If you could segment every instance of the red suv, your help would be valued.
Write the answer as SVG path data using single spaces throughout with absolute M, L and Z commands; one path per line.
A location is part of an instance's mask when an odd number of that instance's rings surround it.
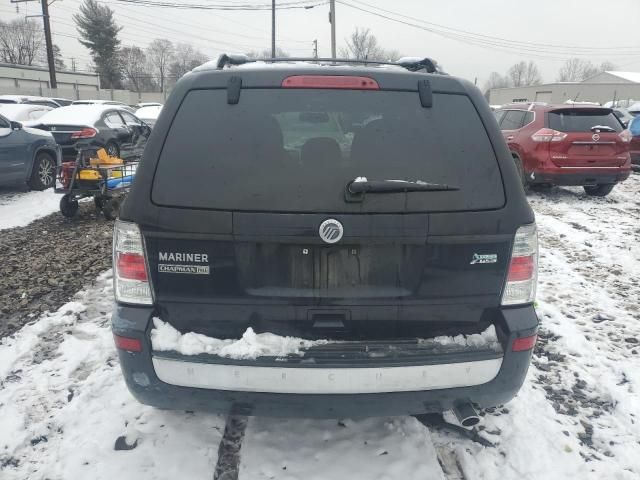
M 631 135 L 617 118 L 611 109 L 592 105 L 552 105 L 532 103 L 520 103 L 504 106 L 494 112 L 522 179 L 523 185 L 564 185 L 583 186 L 587 195 L 606 196 L 617 183 L 627 179 L 631 171 L 629 150 Z

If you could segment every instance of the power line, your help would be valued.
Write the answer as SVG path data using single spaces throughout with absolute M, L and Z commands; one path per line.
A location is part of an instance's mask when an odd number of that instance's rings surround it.
M 143 6 L 152 6 L 156 7 L 180 9 L 203 10 L 238 11 L 260 11 L 271 10 L 273 6 L 266 4 L 199 4 L 181 3 L 158 0 L 115 0 L 121 3 Z M 303 9 L 310 9 L 329 3 L 326 1 L 319 2 L 316 0 L 314 4 L 312 0 L 301 0 L 299 1 L 282 3 L 275 7 L 278 10 Z
M 554 51 L 550 52 L 548 47 L 543 44 L 537 44 L 523 45 L 513 41 L 457 30 L 466 33 L 462 34 L 458 33 L 425 26 L 417 23 L 423 21 L 410 17 L 402 16 L 408 18 L 412 18 L 415 22 L 410 22 L 379 13 L 350 3 L 343 0 L 335 0 L 336 2 L 354 9 L 391 21 L 423 30 L 447 38 L 465 43 L 508 53 L 516 53 L 525 54 L 532 57 L 536 57 L 546 59 L 552 58 L 565 60 L 569 56 L 581 56 L 588 55 L 593 56 L 595 52 L 576 51 L 570 52 Z M 614 51 L 610 52 L 598 52 L 598 54 L 604 54 L 608 56 L 628 56 L 640 53 L 636 51 Z M 562 46 L 555 46 L 555 48 L 566 48 Z M 357 3 L 364 4 L 362 1 Z M 399 14 L 392 13 L 399 16 Z
M 631 49 L 640 49 L 640 45 L 632 46 L 628 45 L 605 47 L 586 47 L 574 45 L 567 45 L 547 43 L 528 42 L 508 39 L 501 37 L 486 35 L 427 21 L 382 8 L 365 2 L 360 0 L 350 0 L 351 2 L 381 11 L 393 15 L 444 30 L 477 37 L 489 40 L 504 42 L 507 44 L 527 46 L 583 51 L 601 51 Z

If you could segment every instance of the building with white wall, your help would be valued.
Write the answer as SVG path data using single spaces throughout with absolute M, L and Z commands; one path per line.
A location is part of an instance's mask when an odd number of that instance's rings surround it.
M 640 72 L 605 71 L 581 82 L 559 82 L 532 86 L 491 89 L 488 103 L 497 105 L 522 101 L 536 101 L 557 104 L 566 102 L 567 100 L 596 102 L 602 104 L 612 100 L 630 100 L 634 99 L 640 101 Z

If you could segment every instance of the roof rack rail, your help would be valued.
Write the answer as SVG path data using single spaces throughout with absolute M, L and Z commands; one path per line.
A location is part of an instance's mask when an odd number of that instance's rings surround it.
M 254 62 L 276 63 L 295 62 L 328 63 L 331 64 L 351 64 L 374 65 L 389 65 L 401 67 L 413 72 L 424 71 L 428 73 L 446 74 L 440 67 L 436 61 L 427 57 L 423 58 L 417 57 L 404 57 L 395 62 L 338 58 L 287 57 L 267 58 L 263 58 L 253 59 L 243 54 L 221 54 L 215 63 L 217 69 L 223 69 L 229 66 L 241 65 Z

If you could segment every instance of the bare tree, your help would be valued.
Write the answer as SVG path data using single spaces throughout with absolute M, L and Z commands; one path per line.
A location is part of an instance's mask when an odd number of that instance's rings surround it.
M 210 60 L 207 56 L 189 44 L 183 43 L 178 43 L 175 48 L 175 52 L 174 59 L 169 66 L 169 71 L 170 83 L 174 84 L 184 75 L 196 67 Z
M 538 85 L 542 83 L 542 77 L 539 70 L 537 66 L 533 61 L 529 61 L 526 66 L 523 83 L 528 86 L 533 85 Z
M 527 68 L 526 62 L 522 61 L 515 64 L 508 69 L 507 76 L 510 81 L 511 86 L 519 87 L 524 85 L 524 79 Z
M 66 70 L 66 65 L 64 61 L 60 47 L 56 44 L 53 45 L 53 49 L 55 68 L 57 70 Z
M 605 61 L 600 64 L 600 69 L 599 67 L 600 72 L 611 71 L 616 71 L 618 67 L 613 63 L 609 61 Z
M 42 30 L 34 20 L 28 20 L 16 19 L 9 22 L 4 22 L 0 21 L 0 61 L 7 63 L 25 65 L 32 65 L 38 58 L 40 53 L 44 47 L 44 39 Z
M 510 86 L 510 82 L 509 78 L 498 73 L 494 71 L 490 74 L 488 79 L 485 84 L 485 90 L 489 90 L 497 88 L 505 88 Z
M 169 68 L 169 65 L 173 59 L 174 53 L 173 43 L 166 39 L 156 39 L 151 42 L 147 48 L 147 56 L 151 64 L 156 69 L 154 73 L 158 81 L 161 93 L 165 91 L 165 86 Z
M 271 49 L 263 49 L 262 51 L 258 51 L 254 50 L 246 53 L 247 56 L 251 59 L 260 59 L 271 58 Z M 280 47 L 276 47 L 276 58 L 285 58 L 290 57 L 290 54 L 284 50 Z
M 506 76 L 494 71 L 489 76 L 484 86 L 484 95 L 488 102 L 491 90 L 498 88 L 505 88 L 510 86 L 510 79 Z
M 595 66 L 592 62 L 577 58 L 572 58 L 567 60 L 561 68 L 558 75 L 558 81 L 565 82 L 578 82 L 594 76 L 606 70 L 611 70 L 617 68 L 610 62 L 604 62 L 599 66 Z
M 149 61 L 148 61 L 144 51 L 140 48 L 136 46 L 125 46 L 120 49 L 119 54 L 119 62 L 121 66 L 124 79 L 128 88 L 139 93 L 143 91 L 151 91 L 156 87 L 151 70 Z
M 379 45 L 376 37 L 372 34 L 368 28 L 361 29 L 357 27 L 351 35 L 346 40 L 346 47 L 340 48 L 340 54 L 342 57 L 359 60 L 372 60 L 383 61 L 387 60 L 385 50 Z

